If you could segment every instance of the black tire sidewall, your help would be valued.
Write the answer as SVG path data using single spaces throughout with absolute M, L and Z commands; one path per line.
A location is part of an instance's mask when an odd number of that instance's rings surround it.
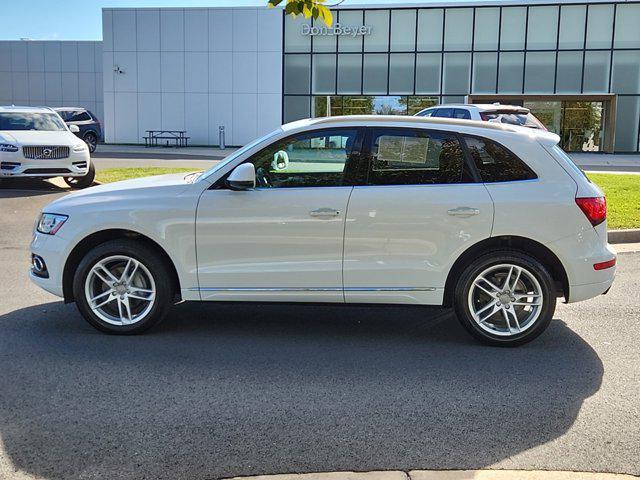
M 529 342 L 537 337 L 546 330 L 554 314 L 556 305 L 556 294 L 553 281 L 550 274 L 543 264 L 533 257 L 520 251 L 502 250 L 487 253 L 470 264 L 463 272 L 458 281 L 455 292 L 455 308 L 458 319 L 467 330 L 476 338 L 486 343 L 497 346 L 516 346 Z M 543 298 L 543 307 L 538 318 L 533 326 L 522 333 L 507 337 L 493 334 L 482 329 L 474 320 L 468 305 L 468 294 L 472 284 L 479 273 L 489 267 L 504 263 L 513 264 L 525 268 L 536 277 L 541 286 Z
M 81 177 L 63 177 L 68 186 L 74 189 L 81 189 L 86 188 L 92 186 L 95 178 L 95 166 L 93 162 L 89 161 L 89 167 L 86 175 Z M 77 183 L 72 183 L 69 179 L 74 179 Z
M 94 248 L 82 259 L 75 272 L 73 284 L 73 291 L 76 304 L 83 317 L 93 326 L 102 332 L 114 334 L 134 334 L 143 332 L 157 323 L 163 318 L 173 299 L 173 292 L 170 273 L 161 256 L 152 248 L 142 243 L 131 240 L 113 240 L 100 245 Z M 156 288 L 156 300 L 151 310 L 144 319 L 134 324 L 121 326 L 109 324 L 98 317 L 90 307 L 85 296 L 85 281 L 91 269 L 99 260 L 114 255 L 125 255 L 134 258 L 142 263 L 149 271 L 153 277 Z
M 90 132 L 83 136 L 83 140 L 87 145 L 89 149 L 90 153 L 96 152 L 95 151 L 97 147 L 97 137 L 94 133 Z M 87 140 L 88 137 L 93 137 L 94 141 L 91 145 Z

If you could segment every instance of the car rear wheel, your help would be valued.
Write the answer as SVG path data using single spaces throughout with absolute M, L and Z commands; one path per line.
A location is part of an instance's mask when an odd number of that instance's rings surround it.
M 95 167 L 93 163 L 89 161 L 89 166 L 88 171 L 86 175 L 81 177 L 64 177 L 64 181 L 70 187 L 74 189 L 81 189 L 89 187 L 93 184 L 95 177 Z
M 517 346 L 533 340 L 547 328 L 555 311 L 556 299 L 554 283 L 547 269 L 536 258 L 519 251 L 507 250 L 487 253 L 476 260 L 465 269 L 458 282 L 455 292 L 455 307 L 458 318 L 462 324 L 474 337 L 488 344 L 500 346 Z
M 162 257 L 152 248 L 142 243 L 131 240 L 113 240 L 93 248 L 80 263 L 74 277 L 73 291 L 77 307 L 86 320 L 98 330 L 113 334 L 134 334 L 143 332 L 161 320 L 164 316 L 173 299 L 172 277 Z
M 96 151 L 98 141 L 97 136 L 92 132 L 87 132 L 83 137 L 83 139 L 87 145 L 89 149 L 90 153 L 92 153 Z

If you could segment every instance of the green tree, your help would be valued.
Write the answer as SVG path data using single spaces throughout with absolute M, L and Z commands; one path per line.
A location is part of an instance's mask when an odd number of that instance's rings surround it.
M 306 18 L 313 17 L 314 21 L 320 19 L 329 27 L 333 24 L 333 16 L 329 8 L 342 3 L 342 0 L 335 4 L 331 5 L 326 5 L 326 0 L 286 0 L 285 13 L 295 18 L 297 15 L 302 15 Z M 284 0 L 269 0 L 267 5 L 269 8 L 273 8 L 281 4 Z

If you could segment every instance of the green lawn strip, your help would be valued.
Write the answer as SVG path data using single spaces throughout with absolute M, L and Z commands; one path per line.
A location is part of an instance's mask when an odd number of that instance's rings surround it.
M 603 189 L 607 197 L 608 215 L 608 229 L 640 228 L 640 175 L 608 174 L 588 174 L 589 178 Z M 161 167 L 147 167 L 143 168 L 117 168 L 98 171 L 96 179 L 102 183 L 107 183 L 134 178 L 172 173 L 185 173 L 197 170 L 193 168 Z
M 107 183 L 136 178 L 175 173 L 186 173 L 199 170 L 196 168 L 160 167 L 144 167 L 142 168 L 120 168 L 108 169 L 96 172 L 96 180 L 101 183 Z
M 619 229 L 640 228 L 640 175 L 624 174 L 595 174 L 587 173 L 588 177 L 595 183 L 602 188 L 606 196 L 608 217 L 607 221 L 609 229 Z

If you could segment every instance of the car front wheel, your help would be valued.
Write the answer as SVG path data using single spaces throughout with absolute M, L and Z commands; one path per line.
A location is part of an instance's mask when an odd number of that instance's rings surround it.
M 478 258 L 466 268 L 459 279 L 455 292 L 455 307 L 458 318 L 462 324 L 474 337 L 488 344 L 499 346 L 517 346 L 533 340 L 547 328 L 555 311 L 556 301 L 554 283 L 546 267 L 533 257 L 522 252 L 513 250 L 490 252 Z
M 73 292 L 78 309 L 88 322 L 100 331 L 113 334 L 134 334 L 142 332 L 159 322 L 164 316 L 173 299 L 172 277 L 163 259 L 154 249 L 143 243 L 130 240 L 113 240 L 100 245 L 91 250 L 80 263 L 74 277 Z

